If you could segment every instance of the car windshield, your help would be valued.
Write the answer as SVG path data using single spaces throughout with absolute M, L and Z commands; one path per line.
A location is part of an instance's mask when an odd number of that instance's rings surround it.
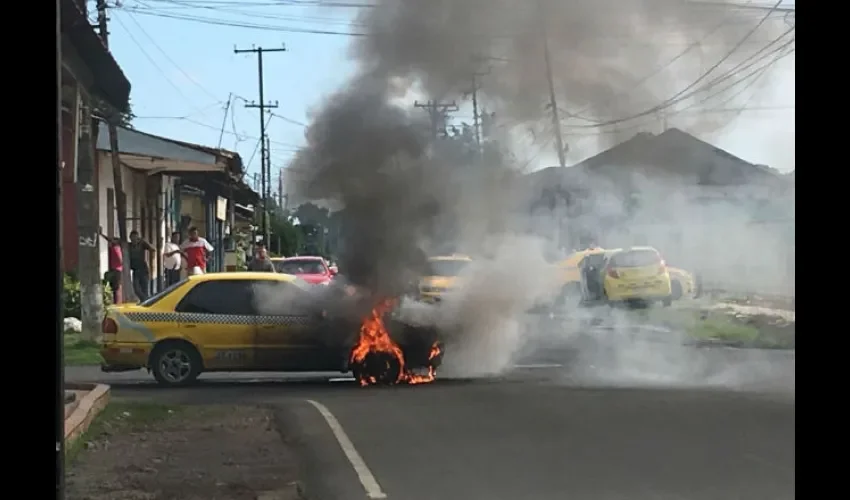
M 149 307 L 155 304 L 168 295 L 174 290 L 182 285 L 188 280 L 185 278 L 180 281 L 172 285 L 153 295 L 140 303 L 139 305 L 145 307 Z
M 434 276 L 439 276 L 454 277 L 461 273 L 469 263 L 469 261 L 463 260 L 450 260 L 433 260 L 429 262 L 429 275 Z
M 275 261 L 274 264 L 276 271 L 280 273 L 297 275 L 304 274 L 325 274 L 326 270 L 322 262 L 317 260 L 308 260 L 285 260 Z
M 654 265 L 659 263 L 661 259 L 658 253 L 652 250 L 636 250 L 632 251 L 628 251 L 617 254 L 612 257 L 611 262 L 611 267 L 638 267 Z

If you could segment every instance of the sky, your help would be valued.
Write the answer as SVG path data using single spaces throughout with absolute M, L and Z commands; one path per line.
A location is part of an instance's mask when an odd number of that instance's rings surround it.
M 304 142 L 305 125 L 310 122 L 310 112 L 351 76 L 356 66 L 348 59 L 347 48 L 351 38 L 347 36 L 294 31 L 347 31 L 356 11 L 353 7 L 319 11 L 312 7 L 297 6 L 293 0 L 200 1 L 196 0 L 122 0 L 117 5 L 110 1 L 109 48 L 132 84 L 131 99 L 137 129 L 160 136 L 237 151 L 248 165 L 248 176 L 259 172 L 259 110 L 245 107 L 246 101 L 259 101 L 256 54 L 234 54 L 234 48 L 286 48 L 286 52 L 264 54 L 265 100 L 278 103 L 267 128 L 271 143 L 273 191 L 277 185 L 278 172 Z M 770 165 L 785 173 L 794 169 L 794 56 L 777 65 L 768 79 L 773 82 L 748 99 L 746 112 L 731 113 L 729 126 L 702 138 L 750 162 Z M 568 123 L 563 134 L 570 149 L 568 165 L 600 151 L 595 136 L 570 130 Z M 529 168 L 534 169 L 558 164 L 554 151 L 537 150 Z M 232 24 L 252 24 L 266 28 L 203 24 L 184 17 L 220 20 Z M 457 113 L 459 121 L 469 121 L 466 105 Z M 516 148 L 531 157 L 521 144 Z M 271 31 L 268 26 L 285 28 Z M 93 1 L 89 8 L 94 18 Z M 677 126 L 675 118 L 669 125 Z

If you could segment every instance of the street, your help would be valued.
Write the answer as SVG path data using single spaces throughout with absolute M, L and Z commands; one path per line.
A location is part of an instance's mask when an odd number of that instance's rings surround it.
M 102 381 L 112 385 L 114 398 L 142 399 L 181 404 L 262 404 L 274 407 L 284 434 L 292 439 L 301 457 L 308 496 L 324 499 L 386 498 L 412 500 L 454 499 L 712 499 L 794 499 L 795 475 L 795 421 L 793 355 L 780 354 L 768 381 L 751 379 L 736 390 L 720 388 L 627 386 L 578 380 L 558 365 L 519 366 L 504 376 L 486 380 L 439 379 L 431 385 L 360 388 L 340 374 L 215 374 L 203 376 L 195 388 L 159 389 L 145 371 L 105 376 L 94 368 L 67 368 L 67 378 L 76 381 Z

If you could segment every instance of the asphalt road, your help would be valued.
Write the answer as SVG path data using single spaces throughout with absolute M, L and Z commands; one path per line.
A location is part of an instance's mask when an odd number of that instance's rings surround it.
M 619 380 L 598 377 L 557 366 L 518 367 L 505 376 L 485 380 L 441 379 L 433 384 L 413 387 L 359 388 L 338 374 L 277 375 L 273 374 L 206 375 L 195 388 L 160 389 L 145 372 L 105 375 L 91 368 L 68 368 L 67 379 L 112 383 L 114 397 L 148 399 L 178 403 L 263 403 L 277 407 L 280 424 L 298 447 L 303 460 L 308 495 L 319 500 L 378 498 L 411 500 L 540 499 L 609 499 L 778 500 L 795 498 L 795 454 L 794 354 L 762 354 L 755 363 L 752 354 L 733 351 L 713 351 L 698 355 L 705 365 L 740 366 L 720 378 L 699 380 L 698 373 L 681 380 L 652 377 L 637 378 L 623 371 Z M 706 369 L 703 374 L 721 371 Z

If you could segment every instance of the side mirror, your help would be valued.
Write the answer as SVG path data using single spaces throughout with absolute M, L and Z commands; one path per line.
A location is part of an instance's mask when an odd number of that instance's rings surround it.
M 336 276 L 338 273 L 338 268 L 335 266 L 331 266 L 329 269 L 329 271 L 331 276 Z

